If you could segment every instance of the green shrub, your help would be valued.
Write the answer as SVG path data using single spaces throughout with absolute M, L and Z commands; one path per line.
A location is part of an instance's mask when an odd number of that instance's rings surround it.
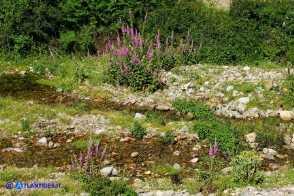
M 258 172 L 258 168 L 260 164 L 260 160 L 258 156 L 255 152 L 251 151 L 242 151 L 240 155 L 236 156 L 230 163 L 233 168 L 231 175 L 236 182 L 256 183 L 258 183 L 262 182 L 263 178 Z
M 165 144 L 174 144 L 175 142 L 175 135 L 173 131 L 169 130 L 165 132 L 163 136 L 160 135 L 158 138 L 160 142 L 161 142 Z
M 208 143 L 212 145 L 215 141 L 216 140 L 218 144 L 220 150 L 224 150 L 228 153 L 232 153 L 237 152 L 240 148 L 240 141 L 237 140 L 230 127 L 230 126 L 221 121 L 216 120 L 214 121 L 205 121 L 201 120 L 203 121 L 198 121 L 194 122 L 193 126 L 193 130 L 198 134 L 199 139 L 204 140 L 202 139 L 207 139 Z
M 80 112 L 87 111 L 90 109 L 89 105 L 87 103 L 79 102 L 77 103 L 75 103 L 74 106 L 75 109 Z
M 81 174 L 82 183 L 82 187 L 85 191 L 91 195 L 95 196 L 98 195 L 118 195 L 129 196 L 133 196 L 137 195 L 136 192 L 131 189 L 127 184 L 127 182 L 119 180 L 120 181 L 110 181 L 109 177 L 106 177 L 102 176 L 98 173 L 89 174 L 85 172 Z
M 133 126 L 132 130 L 131 131 L 132 135 L 134 135 L 134 137 L 139 138 L 143 138 L 143 137 L 146 133 L 145 134 L 145 129 L 140 123 L 136 121 Z
M 213 116 L 213 112 L 208 106 L 201 103 L 197 103 L 191 100 L 183 99 L 176 99 L 172 104 L 175 109 L 185 114 L 190 112 L 196 117 L 199 119 L 211 119 Z
M 25 118 L 26 119 L 22 119 L 21 122 L 21 129 L 23 132 L 27 132 L 31 130 L 30 120 L 29 122 L 29 120 Z
M 152 111 L 148 111 L 146 114 L 147 120 L 151 122 L 156 123 L 160 125 L 165 125 L 166 121 L 166 120 L 161 114 L 159 111 L 154 110 Z

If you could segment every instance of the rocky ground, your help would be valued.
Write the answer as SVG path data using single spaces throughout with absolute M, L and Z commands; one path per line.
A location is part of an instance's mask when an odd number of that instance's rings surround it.
M 153 94 L 145 93 L 135 93 L 126 88 L 119 88 L 109 85 L 94 87 L 87 82 L 66 96 L 75 97 L 82 101 L 91 102 L 105 103 L 106 98 L 97 96 L 97 92 L 102 92 L 107 95 L 107 101 L 112 101 L 124 106 L 142 108 L 149 110 L 171 111 L 173 115 L 182 115 L 173 108 L 171 102 L 178 98 L 192 99 L 202 101 L 211 107 L 216 116 L 247 120 L 262 118 L 277 117 L 287 124 L 280 123 L 280 129 L 286 130 L 284 137 L 285 149 L 294 150 L 294 137 L 293 130 L 294 110 L 281 101 L 281 97 L 287 90 L 283 85 L 288 71 L 283 68 L 263 68 L 235 66 L 231 67 L 225 66 L 216 66 L 196 65 L 179 67 L 169 72 L 164 73 L 164 82 L 168 85 L 163 89 Z M 64 146 L 75 142 L 77 138 L 86 136 L 89 132 L 98 135 L 111 133 L 111 137 L 116 137 L 122 145 L 121 149 L 130 142 L 135 142 L 135 139 L 131 137 L 129 129 L 118 123 L 113 121 L 123 114 L 108 114 L 107 112 L 72 115 L 68 112 L 57 111 L 53 119 L 40 116 L 30 125 L 38 133 L 28 138 L 21 131 L 12 136 L 11 145 L 5 145 L 1 151 L 6 156 L 13 156 L 10 154 L 20 154 L 28 152 L 32 143 L 41 149 L 59 149 Z M 171 149 L 167 157 L 181 157 L 182 162 L 189 162 L 185 167 L 189 171 L 194 169 L 193 164 L 197 163 L 199 155 L 197 152 L 200 148 L 208 150 L 207 142 L 199 140 L 197 134 L 189 132 L 192 118 L 184 115 L 187 121 L 171 121 L 164 125 L 171 128 L 176 134 L 175 139 L 181 147 Z M 271 175 L 282 167 L 279 161 L 285 162 L 289 155 L 267 146 L 259 149 L 256 140 L 257 134 L 252 132 L 243 136 L 251 149 L 257 149 L 262 159 L 272 161 L 269 165 Z M 144 189 L 145 182 L 139 177 L 153 175 L 148 167 L 143 170 L 140 165 L 140 173 L 134 174 L 132 182 L 138 193 L 143 196 L 161 196 L 192 195 L 185 191 L 169 191 Z M 223 195 L 294 195 L 294 186 L 263 189 L 250 187 L 230 189 L 224 191 Z M 100 172 L 111 175 L 115 178 L 118 172 L 114 164 L 116 160 L 112 158 Z M 146 123 L 148 134 L 143 138 L 148 142 L 157 135 L 159 129 Z M 125 160 L 143 157 L 144 152 L 127 149 L 128 154 Z M 147 118 L 142 112 L 132 111 L 130 121 L 143 121 Z M 115 157 L 124 154 L 113 146 L 111 154 Z M 10 119 L 0 119 L 0 127 L 14 122 Z M 232 168 L 226 167 L 221 170 L 224 175 L 228 174 Z M 61 136 L 54 136 L 47 130 L 57 130 Z M 174 162 L 174 168 L 181 168 L 183 164 Z M 152 152 L 146 158 L 152 161 Z M 183 157 L 178 156 L 182 153 L 191 155 Z M 4 143 L 7 138 L 4 133 L 3 139 Z M 34 105 L 34 101 L 27 104 Z M 64 90 L 59 88 L 58 93 Z M 3 164 L 2 169 L 8 165 Z M 201 192 L 195 195 L 202 195 Z M 131 167 L 137 168 L 133 164 Z

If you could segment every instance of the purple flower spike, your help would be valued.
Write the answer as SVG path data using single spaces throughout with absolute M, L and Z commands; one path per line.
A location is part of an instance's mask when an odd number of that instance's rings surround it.
M 157 49 L 160 49 L 160 41 L 158 40 L 157 39 L 156 44 Z
M 99 150 L 100 142 L 98 142 L 95 147 L 95 152 L 98 152 Z
M 139 62 L 139 60 L 137 56 L 134 56 L 134 57 L 131 62 L 133 64 L 135 64 Z
M 88 49 L 87 56 L 88 60 L 91 60 L 91 55 Z
M 166 43 L 166 46 L 167 48 L 169 44 L 168 39 L 167 37 L 166 41 L 165 45 Z
M 80 164 L 82 165 L 83 163 L 83 156 L 81 152 L 79 159 Z
M 88 149 L 87 153 L 88 157 L 92 157 L 93 155 L 91 147 L 88 147 Z
M 134 77 L 134 72 L 131 72 L 131 77 Z
M 214 155 L 216 155 L 218 151 L 218 144 L 215 142 L 213 150 Z
M 131 10 L 129 10 L 129 16 L 132 17 L 132 15 L 133 15 Z
M 100 58 L 101 56 L 100 52 L 99 51 L 98 49 L 97 53 L 97 57 Z
M 107 156 L 106 155 L 106 147 L 105 147 L 101 155 L 103 157 Z
M 194 48 L 194 41 L 192 40 L 190 47 L 191 50 L 195 49 Z
M 109 51 L 109 48 L 107 44 L 106 46 L 105 51 L 106 55 Z
M 128 49 L 126 48 L 122 48 L 120 52 L 120 56 L 127 56 L 129 53 Z
M 85 170 L 87 170 L 89 166 L 88 167 L 88 163 L 84 163 L 86 164 L 84 166 Z
M 117 45 L 120 46 L 121 42 L 121 40 L 119 35 L 118 33 L 117 40 Z
M 210 147 L 209 154 L 210 157 L 214 157 L 214 154 L 213 149 L 214 148 Z
M 160 40 L 160 32 L 158 30 L 157 39 L 158 40 Z
M 190 33 L 188 29 L 187 38 L 188 40 L 190 37 Z
M 121 69 L 121 74 L 124 74 L 125 72 L 125 70 L 123 69 Z

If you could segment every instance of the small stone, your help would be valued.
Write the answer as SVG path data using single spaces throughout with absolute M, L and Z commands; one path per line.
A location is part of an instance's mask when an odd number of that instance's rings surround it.
M 116 176 L 118 173 L 118 171 L 112 166 L 108 167 L 106 167 L 100 170 L 100 174 L 104 176 Z
M 54 143 L 53 147 L 51 148 L 55 148 L 60 147 L 60 144 L 58 143 Z
M 232 86 L 228 86 L 226 89 L 227 92 L 229 92 L 233 90 L 235 88 Z
M 238 101 L 240 103 L 246 104 L 250 101 L 249 97 L 241 97 L 243 98 L 239 98 Z
M 254 143 L 256 139 L 256 134 L 257 133 L 254 132 L 250 133 L 246 135 L 245 134 L 246 141 L 250 143 Z
M 136 113 L 134 119 L 136 120 L 145 119 L 146 117 L 146 116 L 140 113 Z
M 264 158 L 270 160 L 274 160 L 274 157 L 273 156 L 278 154 L 277 151 L 274 150 L 269 148 L 264 148 L 263 151 L 264 154 Z
M 137 152 L 132 152 L 131 155 L 131 157 L 135 158 L 136 157 L 140 154 Z
M 174 151 L 173 154 L 175 156 L 179 156 L 180 155 L 180 151 L 176 150 L 178 151 Z
M 158 105 L 154 108 L 157 110 L 163 111 L 167 111 L 170 110 L 170 106 L 162 104 L 163 105 Z
M 22 137 L 19 137 L 18 140 L 20 141 L 22 141 L 26 138 Z
M 72 141 L 72 139 L 69 139 L 65 142 L 67 143 L 71 143 Z
M 24 70 L 20 72 L 20 75 L 25 75 L 26 74 L 26 70 L 25 72 Z
M 241 114 L 245 112 L 246 108 L 246 105 L 243 103 L 239 103 L 236 109 L 237 109 L 237 112 L 238 110 Z
M 148 175 L 152 174 L 151 173 L 151 171 L 147 171 L 143 174 Z
M 53 148 L 54 144 L 51 140 L 48 144 L 48 148 Z
M 181 166 L 177 163 L 176 162 L 173 166 L 174 169 L 181 169 Z
M 273 87 L 273 81 L 266 81 L 265 83 L 265 87 L 267 90 L 271 90 Z
M 186 114 L 188 115 L 186 115 L 189 120 L 190 120 L 194 119 L 194 115 L 190 112 L 188 113 Z
M 294 117 L 293 116 L 291 111 L 280 111 L 279 114 L 281 119 L 285 121 L 289 121 L 293 120 Z
M 225 167 L 227 168 L 224 168 L 220 171 L 224 174 L 227 175 L 232 171 L 233 167 Z
M 63 89 L 61 88 L 59 88 L 55 91 L 60 93 L 63 92 Z
M 192 150 L 195 151 L 197 151 L 201 149 L 201 146 L 198 144 L 196 144 L 193 148 Z
M 248 66 L 246 66 L 242 69 L 245 71 L 249 71 L 250 69 L 250 67 Z
M 2 152 L 13 152 L 20 153 L 25 152 L 19 148 L 15 148 L 9 147 L 10 148 L 3 149 Z
M 291 136 L 289 134 L 285 134 L 284 137 L 284 143 L 289 146 L 291 144 L 292 140 Z
M 192 163 L 197 163 L 199 159 L 197 158 L 193 158 L 193 159 L 189 161 Z
M 47 146 L 47 139 L 48 138 L 45 137 L 41 138 L 38 140 L 37 145 L 42 146 Z
M 258 147 L 258 143 L 249 143 L 250 148 L 255 149 Z
M 131 140 L 131 137 L 124 137 L 126 138 L 121 138 L 120 141 L 123 142 L 127 142 Z

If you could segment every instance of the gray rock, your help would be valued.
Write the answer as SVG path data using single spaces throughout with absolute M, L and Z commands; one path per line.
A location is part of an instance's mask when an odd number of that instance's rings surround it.
M 10 148 L 6 148 L 1 151 L 4 152 L 13 152 L 20 153 L 25 152 L 19 148 L 15 148 L 9 147 Z
M 162 105 L 158 105 L 154 108 L 157 110 L 163 111 L 167 111 L 170 110 L 170 106 L 169 105 L 161 104 Z
M 54 143 L 53 148 L 61 147 L 60 146 L 60 144 L 58 143 Z
M 236 109 L 237 109 L 237 111 L 241 112 L 239 113 L 244 113 L 244 112 L 246 109 L 246 105 L 242 103 L 239 103 Z
M 229 92 L 233 90 L 235 88 L 232 86 L 228 86 L 226 89 L 227 92 Z
M 197 163 L 199 159 L 197 158 L 193 158 L 193 159 L 189 161 L 192 163 Z
M 245 71 L 249 71 L 250 69 L 250 67 L 248 66 L 246 66 L 242 69 Z
M 48 144 L 48 148 L 53 148 L 54 144 L 51 140 Z
M 136 157 L 140 154 L 137 152 L 132 152 L 131 155 L 131 157 L 135 158 Z
M 63 92 L 63 89 L 61 88 L 59 88 L 55 91 L 60 93 Z
M 42 146 L 46 147 L 47 145 L 47 138 L 45 137 L 41 138 L 37 141 L 37 143 L 36 144 L 40 146 Z
M 181 152 L 177 150 L 173 152 L 173 155 L 178 156 L 179 156 Z
M 292 111 L 279 111 L 280 118 L 285 121 L 289 121 L 293 120 L 294 116 L 293 117 Z
M 116 176 L 118 173 L 118 171 L 112 166 L 108 167 L 106 167 L 100 170 L 100 174 L 104 176 Z
M 249 97 L 241 97 L 243 98 L 239 98 L 238 101 L 240 103 L 246 104 L 250 101 Z
M 189 130 L 188 126 L 184 125 L 186 126 L 184 126 L 178 131 L 181 132 L 188 132 Z
M 140 113 L 136 113 L 134 119 L 136 120 L 145 119 L 146 117 L 146 116 Z
M 176 162 L 173 166 L 174 169 L 181 169 L 181 166 L 177 163 Z
M 250 133 L 246 135 L 245 134 L 246 141 L 250 143 L 254 143 L 256 139 L 256 134 L 257 133 L 254 132 Z
M 271 160 L 276 160 L 273 158 L 275 157 L 273 156 L 278 154 L 277 151 L 274 150 L 269 148 L 264 148 L 263 151 L 265 160 L 266 159 Z

